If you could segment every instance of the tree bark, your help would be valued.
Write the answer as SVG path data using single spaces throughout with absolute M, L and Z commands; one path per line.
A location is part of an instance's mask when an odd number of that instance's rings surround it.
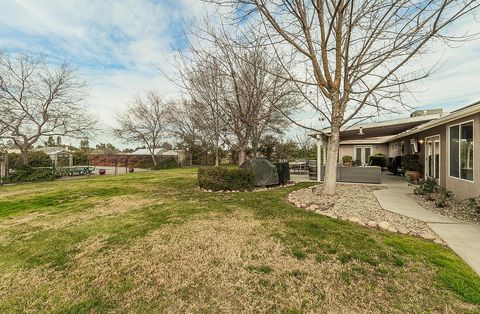
M 156 157 L 155 159 L 155 155 L 153 152 L 151 155 L 154 166 L 158 165 L 157 164 Z
M 323 193 L 329 195 L 335 194 L 336 188 L 337 170 L 336 172 L 339 148 L 340 136 L 340 130 L 343 117 L 341 110 L 343 106 L 337 99 L 332 107 L 333 107 L 333 116 L 331 126 L 331 130 L 330 137 L 328 142 L 327 151 L 327 157 L 325 171 L 324 186 Z
M 28 153 L 26 150 L 25 153 L 22 149 L 21 152 L 22 153 L 20 153 L 22 161 L 24 165 L 28 165 L 29 161 L 28 157 Z
M 238 150 L 238 159 L 239 165 L 242 165 L 246 160 L 246 149 L 243 147 Z
M 217 135 L 215 142 L 215 166 L 218 167 L 219 165 L 219 138 Z

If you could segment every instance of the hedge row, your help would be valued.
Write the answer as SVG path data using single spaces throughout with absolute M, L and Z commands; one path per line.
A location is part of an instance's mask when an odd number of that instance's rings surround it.
M 51 168 L 35 168 L 28 165 L 24 165 L 22 166 L 18 166 L 11 174 L 9 178 L 9 182 L 14 183 L 27 182 L 50 181 L 54 180 L 57 176 L 53 173 Z
M 255 181 L 254 173 L 249 169 L 237 168 L 215 167 L 203 167 L 198 169 L 198 177 L 199 187 L 203 189 L 216 191 L 227 190 L 238 190 L 242 191 L 249 190 L 253 190 Z

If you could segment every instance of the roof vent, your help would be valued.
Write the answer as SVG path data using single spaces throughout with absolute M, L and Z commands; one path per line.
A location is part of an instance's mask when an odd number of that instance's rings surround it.
M 430 115 L 439 114 L 437 115 L 442 115 L 443 111 L 443 109 L 429 109 L 427 110 L 418 110 L 411 113 L 410 117 L 416 117 Z

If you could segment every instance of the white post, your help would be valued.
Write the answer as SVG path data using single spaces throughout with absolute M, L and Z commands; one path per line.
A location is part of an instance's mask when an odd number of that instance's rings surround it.
M 320 182 L 321 180 L 321 155 L 322 151 L 321 150 L 323 142 L 320 134 L 317 134 L 316 139 L 317 139 L 316 143 L 317 149 L 317 182 Z

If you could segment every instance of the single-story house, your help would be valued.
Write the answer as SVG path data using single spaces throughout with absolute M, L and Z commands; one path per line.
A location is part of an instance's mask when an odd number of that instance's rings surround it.
M 41 151 L 47 154 L 53 162 L 54 166 L 58 166 L 58 159 L 61 158 L 68 158 L 68 164 L 70 167 L 73 166 L 73 153 L 70 151 L 62 147 L 44 147 L 40 148 L 37 148 L 32 151 Z
M 461 198 L 480 196 L 480 101 L 449 113 L 444 112 L 440 109 L 415 112 L 408 118 L 358 125 L 341 129 L 339 153 L 339 164 L 345 155 L 349 155 L 363 165 L 368 164 L 369 156 L 380 153 L 392 158 L 412 154 L 418 154 L 423 165 L 425 178 L 434 178 L 442 186 L 451 191 Z M 326 145 L 322 145 L 324 140 L 318 136 L 317 145 L 324 156 Z M 325 129 L 322 133 L 328 136 L 330 129 Z M 324 163 L 324 158 L 319 159 Z
M 185 151 L 183 150 L 168 150 L 164 148 L 156 148 L 155 151 L 155 156 L 159 158 L 159 159 L 166 158 L 172 158 L 176 159 L 178 163 L 182 164 L 185 162 L 186 156 Z M 129 154 L 129 155 L 136 156 L 151 156 L 150 151 L 147 149 L 137 149 L 137 150 Z
M 46 153 L 50 158 L 55 166 L 57 166 L 59 158 L 68 158 L 68 165 L 71 166 L 73 165 L 73 153 L 70 151 L 62 147 L 43 147 L 39 148 L 36 148 L 31 151 L 40 151 Z M 13 153 L 20 154 L 21 151 L 18 149 L 8 149 L 7 152 L 9 153 Z

